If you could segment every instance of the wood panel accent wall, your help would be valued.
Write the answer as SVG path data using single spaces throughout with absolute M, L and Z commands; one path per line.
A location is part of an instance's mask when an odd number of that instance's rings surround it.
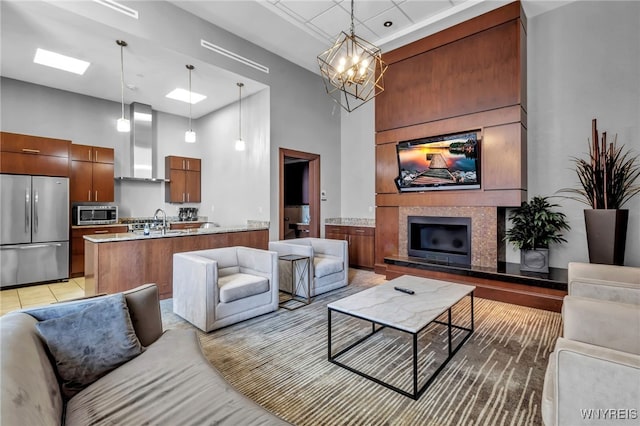
M 526 77 L 526 18 L 521 8 L 520 1 L 516 1 L 428 37 L 384 54 L 383 58 L 390 67 L 385 75 L 385 91 L 377 96 L 375 108 L 376 136 L 376 271 L 385 271 L 384 257 L 398 253 L 398 235 L 399 207 L 455 207 L 474 206 L 503 207 L 518 206 L 527 198 Z M 396 144 L 403 141 L 466 131 L 478 131 L 480 135 L 480 189 L 399 193 L 393 179 L 398 175 Z

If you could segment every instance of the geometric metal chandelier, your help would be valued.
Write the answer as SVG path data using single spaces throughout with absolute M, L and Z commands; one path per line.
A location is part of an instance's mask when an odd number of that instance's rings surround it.
M 382 60 L 381 51 L 378 47 L 355 35 L 354 24 L 354 0 L 351 0 L 351 25 L 349 34 L 342 32 L 332 47 L 318 56 L 320 71 L 327 92 L 333 99 L 337 103 L 346 110 L 350 112 L 372 99 L 384 90 L 383 75 L 387 69 L 387 65 Z

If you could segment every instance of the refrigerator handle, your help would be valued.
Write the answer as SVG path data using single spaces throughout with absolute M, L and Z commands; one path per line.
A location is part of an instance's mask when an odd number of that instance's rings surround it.
M 34 230 L 33 230 L 36 234 L 38 231 L 38 191 L 35 191 L 34 196 Z
M 25 233 L 29 233 L 30 215 L 29 217 L 30 209 L 30 192 L 28 186 L 25 191 Z
M 51 244 L 47 244 L 27 245 L 18 246 L 15 248 L 19 248 L 21 250 L 25 250 L 41 248 L 52 247 L 60 247 L 63 245 L 60 243 L 49 243 Z

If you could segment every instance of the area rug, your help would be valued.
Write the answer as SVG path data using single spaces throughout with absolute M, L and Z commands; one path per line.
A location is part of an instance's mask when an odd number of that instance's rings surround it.
M 310 305 L 291 311 L 283 309 L 209 333 L 198 333 L 206 357 L 239 391 L 282 418 L 297 425 L 541 425 L 540 406 L 541 394 L 548 357 L 561 330 L 561 318 L 557 313 L 476 298 L 474 304 L 475 332 L 417 401 L 411 399 L 329 362 L 327 358 L 327 304 L 385 281 L 384 277 L 367 271 L 351 270 L 348 287 L 315 297 Z M 410 363 L 410 340 L 400 333 L 385 329 L 364 347 L 343 360 L 358 369 L 380 374 L 384 380 L 402 387 L 410 383 L 407 367 Z M 431 364 L 446 350 L 447 337 L 446 326 L 435 326 L 419 338 L 421 368 L 427 372 Z M 360 325 L 345 317 L 334 322 L 332 334 L 347 342 L 371 325 Z M 171 299 L 161 301 L 164 329 L 193 327 L 171 312 Z M 454 321 L 468 318 L 469 303 L 461 303 L 454 311 Z

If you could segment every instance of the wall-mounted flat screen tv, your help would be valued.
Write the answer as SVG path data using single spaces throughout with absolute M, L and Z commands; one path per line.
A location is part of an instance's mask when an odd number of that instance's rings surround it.
M 395 183 L 400 192 L 438 190 L 480 189 L 479 132 L 468 132 L 464 133 L 440 136 L 400 142 L 396 145 L 399 173 Z

